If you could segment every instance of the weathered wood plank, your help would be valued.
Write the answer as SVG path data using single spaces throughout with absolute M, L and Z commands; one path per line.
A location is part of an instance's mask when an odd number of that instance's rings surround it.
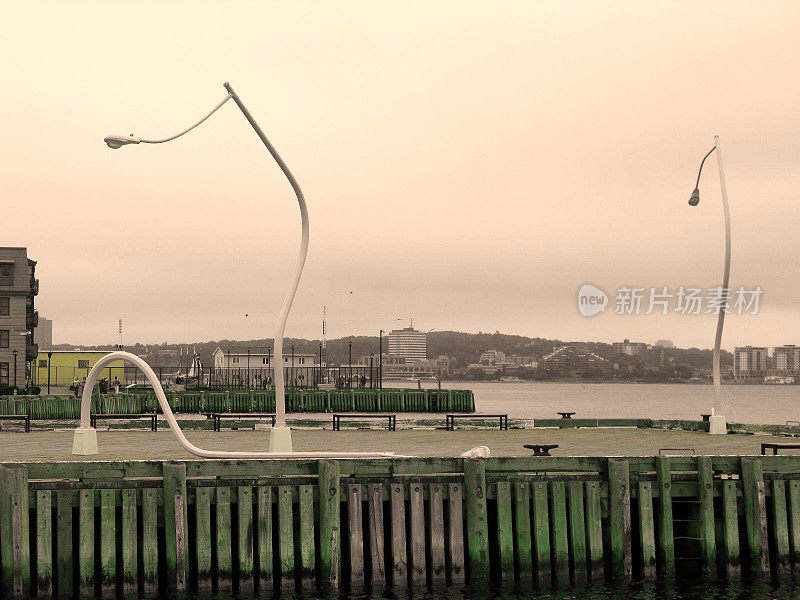
M 530 483 L 524 482 L 514 482 L 514 518 L 515 524 L 514 531 L 515 537 L 514 541 L 517 551 L 516 569 L 521 584 L 529 584 L 532 580 L 532 546 L 530 512 Z
M 48 490 L 44 490 L 36 492 L 36 512 L 37 520 L 36 533 L 37 567 L 36 588 L 39 596 L 50 596 L 52 592 L 52 577 L 53 573 L 52 564 L 53 549 L 52 544 L 52 505 L 51 498 L 52 492 Z
M 116 595 L 117 564 L 116 557 L 116 499 L 117 491 L 104 489 L 100 493 L 100 529 L 101 533 L 100 548 L 100 579 L 102 595 Z
M 498 544 L 500 579 L 506 584 L 514 584 L 514 538 L 511 496 L 511 484 L 506 481 L 497 481 L 496 485 L 497 530 L 496 534 Z
M 463 486 L 459 483 L 450 483 L 448 487 L 448 512 L 449 534 L 450 580 L 451 585 L 456 586 L 462 585 L 465 580 L 465 555 L 463 529 L 464 518 L 463 513 Z
M 737 500 L 737 492 L 736 481 L 732 480 L 727 480 L 723 482 L 722 492 L 723 508 L 723 539 L 724 545 L 723 549 L 726 568 L 726 573 L 729 578 L 737 578 L 741 576 L 739 532 Z
M 409 531 L 410 537 L 410 559 L 409 564 L 411 575 L 411 582 L 413 586 L 422 587 L 426 585 L 426 577 L 425 526 L 424 495 L 422 484 L 418 482 L 412 482 L 409 486 L 409 513 L 410 527 Z
M 73 591 L 73 541 L 72 537 L 73 525 L 71 492 L 66 490 L 58 490 L 57 495 L 57 545 L 56 554 L 57 558 L 58 588 L 59 595 L 71 595 Z M 24 544 L 27 545 L 27 539 Z
M 551 530 L 554 564 L 555 581 L 559 584 L 569 584 L 570 579 L 569 566 L 569 551 L 566 503 L 566 492 L 564 482 L 560 481 L 550 481 L 550 505 Z
M 701 549 L 703 560 L 703 573 L 706 578 L 716 578 L 716 564 L 717 560 L 715 527 L 713 474 L 711 456 L 702 456 L 697 459 L 700 502 L 701 538 Z
M 489 546 L 487 513 L 485 464 L 484 459 L 464 459 L 463 464 L 465 479 L 465 486 L 467 537 L 471 581 L 473 585 L 487 585 L 489 578 Z
M 445 538 L 444 527 L 443 496 L 442 483 L 431 483 L 429 487 L 429 517 L 428 521 L 429 527 L 431 574 L 431 586 L 444 586 L 446 581 Z
M 538 481 L 531 485 L 533 489 L 534 543 L 534 550 L 536 558 L 536 569 L 537 581 L 540 586 L 552 584 L 550 533 L 548 502 L 548 487 L 546 482 Z
M 268 486 L 258 486 L 257 491 L 257 510 L 259 580 L 259 591 L 263 592 L 274 588 L 273 579 L 273 561 L 272 508 L 272 488 Z
M 80 597 L 84 597 L 94 594 L 95 570 L 95 516 L 96 494 L 94 489 L 87 489 L 79 491 L 79 551 L 78 589 Z
M 321 586 L 326 591 L 339 588 L 340 558 L 340 485 L 339 481 L 340 469 L 337 461 L 323 459 L 318 461 L 317 466 L 319 481 L 320 501 L 319 505 L 320 515 L 320 544 Z
M 28 541 L 30 523 L 29 518 L 28 468 L 24 466 L 8 466 L 0 465 L 0 581 L 2 585 L 0 596 L 13 597 L 23 597 L 29 595 L 30 585 L 30 549 Z
M 776 479 L 772 481 L 772 512 L 775 546 L 775 574 L 780 579 L 785 579 L 791 575 L 791 568 L 789 542 L 789 530 L 786 500 L 786 483 L 784 480 Z
M 122 515 L 122 562 L 123 592 L 129 594 L 137 590 L 138 569 L 137 558 L 137 506 L 136 489 L 121 489 Z
M 279 486 L 277 490 L 278 496 L 278 556 L 281 575 L 281 590 L 292 592 L 295 588 L 295 577 L 293 519 L 292 486 Z
M 144 594 L 152 594 L 157 591 L 158 579 L 158 537 L 157 533 L 158 517 L 158 494 L 154 488 L 142 489 L 142 575 Z
M 749 549 L 751 575 L 769 575 L 769 561 L 767 541 L 767 529 L 765 499 L 765 491 L 763 479 L 761 462 L 757 459 L 742 458 L 741 463 L 745 510 L 746 530 Z
M 207 591 L 212 589 L 212 541 L 211 518 L 211 494 L 215 493 L 214 488 L 198 487 L 195 491 L 196 523 L 196 545 L 195 552 L 197 569 L 196 576 L 198 589 Z
M 600 481 L 590 480 L 584 483 L 585 501 L 586 531 L 589 559 L 589 566 L 588 581 L 593 582 L 602 582 L 604 578 L 604 562 L 602 532 L 602 517 L 600 499 Z
M 586 583 L 587 577 L 587 557 L 586 534 L 584 504 L 584 485 L 582 481 L 571 481 L 566 484 L 568 494 L 569 530 L 570 550 L 574 571 L 573 576 L 576 584 Z
M 231 489 L 226 486 L 216 487 L 216 555 L 217 561 L 216 566 L 217 590 L 232 590 L 233 561 L 232 556 L 231 529 L 232 525 L 231 516 Z
M 238 522 L 238 553 L 239 561 L 238 576 L 239 594 L 253 593 L 254 585 L 253 571 L 254 567 L 254 540 L 253 503 L 252 486 L 238 486 L 237 492 L 238 500 L 237 508 Z
M 371 563 L 371 584 L 373 592 L 380 590 L 386 585 L 385 566 L 385 549 L 383 498 L 383 483 L 371 483 L 368 487 L 368 515 Z
M 350 558 L 350 587 L 351 591 L 363 589 L 364 583 L 364 560 L 362 526 L 361 484 L 348 484 L 346 488 L 348 513 L 348 535 Z
M 408 586 L 408 563 L 406 545 L 406 525 L 404 484 L 392 483 L 390 487 L 391 533 L 391 544 L 392 584 L 395 589 L 400 589 Z
M 629 465 L 626 459 L 608 459 L 609 497 L 609 511 L 610 543 L 612 575 L 616 580 L 629 580 L 632 575 L 632 553 L 631 534 Z
M 654 521 L 651 482 L 639 480 L 638 487 L 639 527 L 641 555 L 641 561 L 642 575 L 643 579 L 654 579 L 656 574 L 655 540 Z
M 299 505 L 299 531 L 301 579 L 301 585 L 303 589 L 310 590 L 315 588 L 315 563 L 316 557 L 314 533 L 314 490 L 312 485 L 302 485 L 298 487 Z
M 671 458 L 659 455 L 656 459 L 656 468 L 659 492 L 659 535 L 657 541 L 658 545 L 657 549 L 662 575 L 667 578 L 671 578 L 675 575 L 674 530 L 672 507 L 672 493 Z
M 170 589 L 186 590 L 186 583 L 188 559 L 187 555 L 188 519 L 187 514 L 188 506 L 186 488 L 187 466 L 185 462 L 170 461 L 162 463 L 164 486 L 164 496 L 163 500 L 164 514 L 165 550 L 167 584 Z
M 796 578 L 800 578 L 800 481 L 796 480 L 787 481 L 788 493 L 788 507 L 789 529 L 790 554 L 793 572 Z

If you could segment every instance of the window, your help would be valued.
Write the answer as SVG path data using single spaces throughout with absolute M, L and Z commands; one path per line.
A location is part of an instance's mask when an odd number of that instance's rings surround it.
M 9 348 L 9 330 L 0 330 L 0 348 Z
M 234 356 L 233 361 L 234 364 L 238 364 L 239 362 L 239 358 Z
M 0 296 L 0 316 L 10 316 L 10 297 L 4 296 Z
M 299 359 L 299 364 L 305 364 L 305 358 L 301 357 Z
M 0 385 L 9 385 L 9 362 L 2 362 L 0 365 Z
M 77 361 L 78 365 L 78 368 L 83 368 L 87 369 L 90 368 L 89 362 L 91 361 L 87 360 L 79 360 Z
M 263 358 L 262 359 L 262 364 L 268 364 L 267 358 L 265 357 Z
M 13 285 L 14 269 L 14 264 L 12 260 L 7 262 L 0 262 L 0 285 Z
M 38 362 L 40 368 L 46 368 L 48 365 L 48 361 L 44 359 L 40 359 Z

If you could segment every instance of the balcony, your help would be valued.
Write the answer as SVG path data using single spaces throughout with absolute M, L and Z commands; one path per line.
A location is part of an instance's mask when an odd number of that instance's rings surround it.
M 26 314 L 26 329 L 32 329 L 38 326 L 39 318 L 38 311 L 33 311 Z
M 30 296 L 34 296 L 38 295 L 39 291 L 39 280 L 31 277 L 30 282 Z
M 26 344 L 26 351 L 25 355 L 27 361 L 32 361 L 38 359 L 38 344 Z

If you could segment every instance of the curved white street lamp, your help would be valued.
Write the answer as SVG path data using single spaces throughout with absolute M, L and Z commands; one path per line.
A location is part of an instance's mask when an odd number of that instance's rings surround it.
M 227 81 L 224 86 L 228 92 L 227 96 L 199 121 L 180 133 L 163 139 L 150 140 L 132 136 L 111 135 L 103 139 L 110 148 L 117 149 L 125 145 L 145 143 L 155 144 L 167 142 L 182 136 L 200 125 L 226 103 L 229 99 L 233 99 L 281 169 L 291 185 L 297 197 L 301 215 L 302 231 L 300 250 L 293 279 L 288 293 L 284 301 L 278 320 L 277 329 L 274 340 L 274 373 L 276 400 L 276 422 L 270 437 L 270 451 L 281 452 L 292 452 L 291 430 L 286 426 L 285 413 L 285 390 L 282 347 L 285 327 L 298 286 L 306 258 L 309 240 L 309 224 L 306 203 L 299 185 L 287 166 Z
M 727 307 L 731 249 L 731 237 L 730 216 L 719 136 L 715 136 L 714 147 L 703 157 L 698 173 L 696 185 L 689 199 L 689 204 L 696 207 L 699 203 L 699 182 L 704 162 L 712 152 L 716 150 L 723 204 L 725 235 L 725 256 L 722 287 L 722 306 L 719 311 L 713 354 L 713 378 L 715 399 L 710 418 L 710 426 L 709 433 L 714 434 L 727 434 L 727 422 L 723 414 L 724 408 L 721 383 L 720 363 L 721 343 L 725 314 Z
M 105 355 L 96 363 L 87 376 L 81 400 L 81 415 L 80 426 L 75 430 L 72 454 L 89 455 L 98 454 L 98 450 L 96 429 L 91 427 L 90 416 L 92 391 L 103 370 L 108 363 L 117 360 L 123 360 L 139 367 L 153 388 L 162 411 L 171 429 L 181 445 L 192 454 L 205 458 L 243 459 L 290 458 L 383 458 L 387 457 L 402 458 L 392 453 L 372 452 L 304 452 L 280 451 L 258 452 L 216 451 L 202 449 L 190 443 L 186 438 L 176 420 L 158 378 L 150 366 L 140 357 L 126 351 L 115 351 Z

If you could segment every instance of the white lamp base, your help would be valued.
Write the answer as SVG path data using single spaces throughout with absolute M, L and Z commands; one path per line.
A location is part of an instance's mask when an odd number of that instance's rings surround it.
M 97 432 L 95 428 L 87 428 L 77 427 L 74 434 L 72 455 L 97 455 L 98 453 Z
M 275 452 L 282 453 L 293 452 L 292 448 L 291 429 L 286 426 L 277 426 L 272 428 L 270 437 L 269 452 Z
M 714 435 L 723 434 L 727 434 L 727 425 L 725 416 L 721 415 L 711 415 L 709 418 L 709 433 Z

